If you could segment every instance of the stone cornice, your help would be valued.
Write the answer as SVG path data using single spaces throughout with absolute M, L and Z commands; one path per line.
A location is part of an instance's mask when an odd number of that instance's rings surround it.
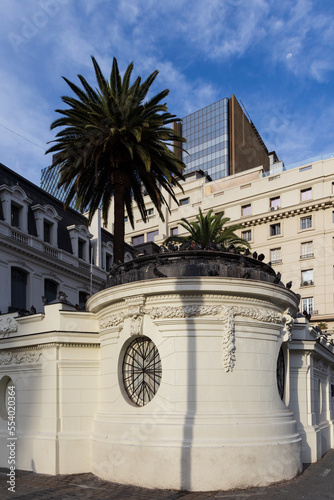
M 73 342 L 54 342 L 47 344 L 39 344 L 34 346 L 17 348 L 11 349 L 4 349 L 0 354 L 0 365 L 23 364 L 31 364 L 41 362 L 43 361 L 43 350 L 46 348 L 64 347 L 77 348 L 100 348 L 100 344 L 97 343 L 93 344 Z
M 305 214 L 320 210 L 323 210 L 331 208 L 334 206 L 334 200 L 330 199 L 326 199 L 326 201 L 322 201 L 316 202 L 307 206 L 301 206 L 297 207 L 295 204 L 293 209 L 292 207 L 286 210 L 282 208 L 262 215 L 257 216 L 253 216 L 253 218 L 246 221 L 241 221 L 242 227 L 249 227 L 264 224 L 268 222 L 274 222 L 279 221 L 283 219 L 292 217 L 297 216 L 301 216 Z

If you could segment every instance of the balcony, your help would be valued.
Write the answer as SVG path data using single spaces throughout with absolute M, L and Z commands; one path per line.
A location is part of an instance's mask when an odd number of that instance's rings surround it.
M 23 244 L 28 245 L 28 237 L 20 232 L 16 230 L 11 230 L 11 235 L 12 239 L 13 239 L 18 242 Z
M 301 287 L 314 285 L 314 282 L 311 280 L 305 280 L 307 281 L 302 281 L 301 283 Z
M 59 251 L 50 246 L 46 245 L 44 245 L 44 251 L 48 256 L 59 259 Z
M 304 254 L 300 256 L 300 259 L 305 259 L 312 258 L 314 257 L 314 253 L 307 253 L 309 254 Z

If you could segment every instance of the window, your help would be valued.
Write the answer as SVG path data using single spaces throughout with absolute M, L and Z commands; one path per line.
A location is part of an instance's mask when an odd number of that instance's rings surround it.
M 12 267 L 11 270 L 11 307 L 15 310 L 21 309 L 26 310 L 26 305 L 27 279 L 28 273 L 20 268 Z
M 180 206 L 186 205 L 189 204 L 190 200 L 189 197 L 187 198 L 181 199 L 179 202 Z
M 270 226 L 270 236 L 276 236 L 281 234 L 281 225 L 280 223 L 276 223 L 271 225 Z
M 313 285 L 314 284 L 313 279 L 313 269 L 308 269 L 310 270 L 305 270 L 301 272 L 301 286 Z
M 334 194 L 334 182 L 332 182 L 332 190 L 331 194 Z
M 149 242 L 154 241 L 155 235 L 156 237 L 159 233 L 159 231 L 157 230 L 149 232 L 147 234 L 147 241 Z
M 20 207 L 17 205 L 13 203 L 11 205 L 11 226 L 19 228 L 20 226 Z
M 154 209 L 152 208 L 150 208 L 146 210 L 146 215 L 148 216 L 152 216 L 154 213 Z
M 249 203 L 248 205 L 242 206 L 241 209 L 241 215 L 243 216 L 247 216 L 251 215 L 251 206 Z
M 308 216 L 306 217 L 302 217 L 300 220 L 300 226 L 301 230 L 312 228 L 312 216 Z
M 110 270 L 112 266 L 113 256 L 107 253 L 106 254 L 106 271 L 110 271 Z
M 171 228 L 170 231 L 170 236 L 177 236 L 178 234 L 178 227 L 173 227 L 175 228 Z
M 13 382 L 11 378 L 7 376 L 3 376 L 1 379 L 0 384 L 0 417 L 4 420 L 8 420 L 8 409 L 9 405 L 8 404 L 10 395 L 13 395 L 12 388 L 14 386 Z
M 85 247 L 85 242 L 79 238 L 78 241 L 78 256 L 80 259 L 84 259 L 85 255 L 84 253 Z
M 274 210 L 280 208 L 280 198 L 279 196 L 270 199 L 270 210 Z
M 51 237 L 52 223 L 44 219 L 44 242 L 51 243 Z
M 144 234 L 140 235 L 132 237 L 132 244 L 135 245 L 141 244 L 144 243 Z
M 314 256 L 313 251 L 313 243 L 311 240 L 310 242 L 306 242 L 301 244 L 301 258 L 309 258 Z
M 301 201 L 305 201 L 311 199 L 312 197 L 312 188 L 309 188 L 301 190 Z
M 270 249 L 270 260 L 272 264 L 279 263 L 283 262 L 282 261 L 281 252 L 281 248 Z
M 301 172 L 312 169 L 312 165 L 310 165 L 303 167 L 299 168 L 299 172 Z
M 47 301 L 48 304 L 57 299 L 58 284 L 54 281 L 49 279 L 45 279 L 44 286 L 44 296 Z
M 245 230 L 247 231 L 242 231 L 241 234 L 241 238 L 246 241 L 251 241 L 251 230 Z
M 79 291 L 79 306 L 80 310 L 85 310 L 86 302 L 89 295 L 86 291 Z
M 313 302 L 313 297 L 309 297 L 311 298 L 303 298 L 302 301 L 302 312 L 306 311 L 309 314 L 313 314 L 314 307 Z
M 125 215 L 124 220 L 125 223 L 128 222 L 128 216 L 126 216 Z

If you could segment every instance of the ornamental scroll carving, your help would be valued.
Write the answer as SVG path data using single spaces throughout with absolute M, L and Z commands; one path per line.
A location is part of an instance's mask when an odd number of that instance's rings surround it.
M 2 338 L 4 338 L 10 334 L 16 332 L 18 328 L 16 321 L 13 320 L 13 318 L 8 318 L 4 319 L 1 319 L 0 322 L 0 333 L 4 334 L 3 335 Z
M 159 307 L 144 311 L 149 314 L 152 319 L 165 318 L 181 318 L 205 316 L 216 316 L 222 320 L 223 326 L 222 346 L 223 354 L 223 363 L 226 372 L 233 371 L 236 359 L 235 354 L 235 316 L 241 316 L 269 323 L 281 324 L 283 320 L 283 315 L 279 313 L 261 308 L 251 307 L 245 307 L 233 306 L 229 307 L 216 305 L 217 306 L 190 305 L 188 306 L 171 307 L 173 306 Z
M 0 354 L 0 365 L 21 364 L 28 364 L 37 363 L 40 359 L 42 355 L 42 352 L 36 351 L 26 351 L 24 352 L 4 352 Z
M 142 333 L 143 319 L 143 307 L 140 305 L 136 305 L 138 306 L 133 306 L 129 307 L 127 316 L 131 318 L 130 328 L 130 332 L 131 336 L 136 335 L 141 335 Z

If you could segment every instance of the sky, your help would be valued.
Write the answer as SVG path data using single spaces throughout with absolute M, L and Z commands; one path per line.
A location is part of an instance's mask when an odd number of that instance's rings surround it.
M 80 85 L 77 75 L 81 74 L 95 87 L 95 80 L 91 56 L 96 58 L 106 77 L 110 74 L 113 57 L 117 58 L 121 73 L 133 61 L 134 65 L 133 76 L 145 78 L 156 69 L 160 71 L 152 89 L 154 94 L 168 87 L 170 92 L 166 100 L 170 112 L 181 118 L 194 111 L 233 94 L 242 102 L 269 150 L 275 150 L 286 166 L 334 151 L 334 0 L 186 0 L 0 0 L 0 162 L 36 184 L 40 184 L 40 170 L 51 163 L 51 156 L 45 154 L 49 142 L 55 138 L 55 132 L 50 130 L 51 123 L 60 116 L 55 110 L 65 108 L 60 96 L 73 94 L 62 76 Z

